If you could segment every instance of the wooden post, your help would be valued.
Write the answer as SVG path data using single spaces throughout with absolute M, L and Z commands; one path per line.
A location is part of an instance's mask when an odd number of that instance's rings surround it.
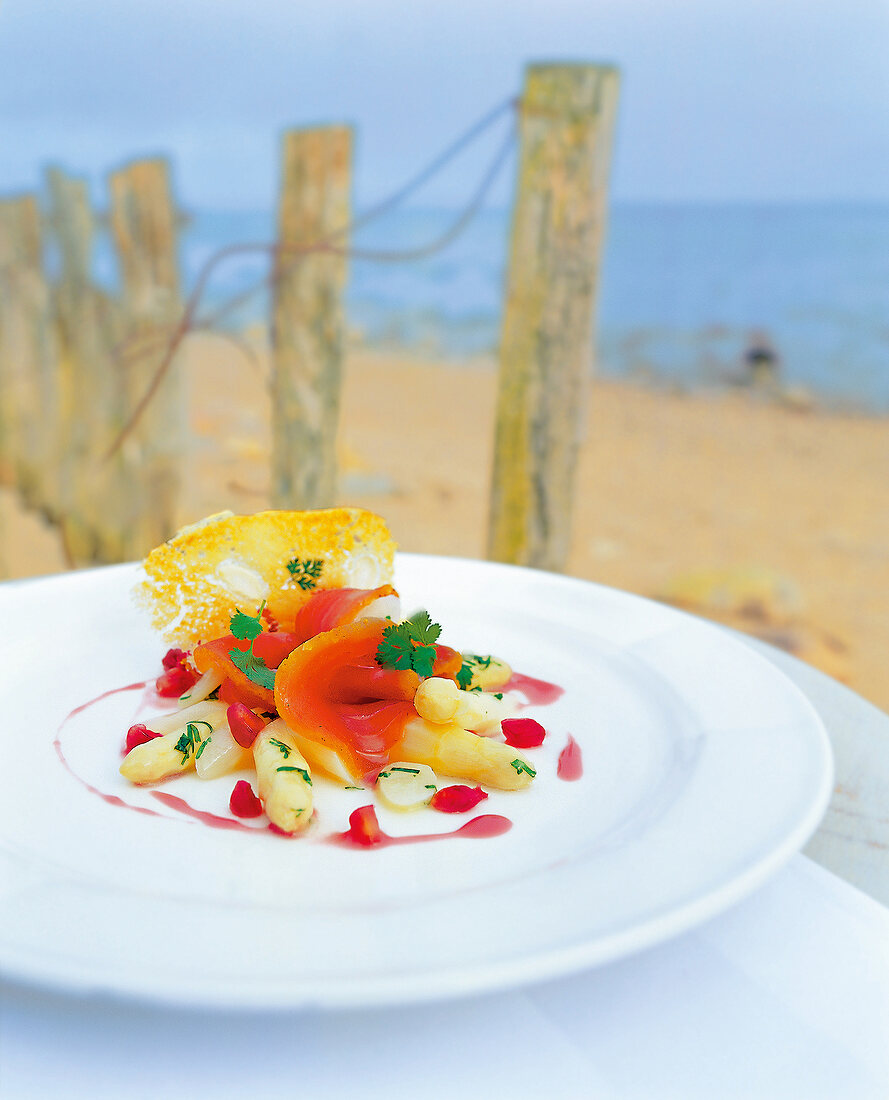
M 348 267 L 343 255 L 319 250 L 301 257 L 297 250 L 329 242 L 341 249 L 349 244 L 345 232 L 350 216 L 352 132 L 348 126 L 333 126 L 288 132 L 284 137 L 282 188 L 279 219 L 279 254 L 276 261 L 273 316 L 272 439 L 271 499 L 274 507 L 304 509 L 328 506 L 335 502 L 337 469 L 335 445 L 339 416 L 344 336 L 343 294 Z
M 114 368 L 120 372 L 125 415 L 130 415 L 149 388 L 182 314 L 176 235 L 177 218 L 172 197 L 168 164 L 163 158 L 135 162 L 110 175 L 111 221 L 121 272 L 125 338 L 133 349 L 141 342 L 142 354 L 122 356 Z M 185 459 L 186 415 L 183 386 L 174 362 L 137 425 L 122 446 L 121 459 L 124 470 L 124 495 L 119 520 L 125 556 L 139 558 L 175 532 L 179 519 L 177 511 L 182 465 Z
M 0 425 L 0 460 L 5 468 L 7 478 L 16 482 L 27 505 L 55 512 L 55 496 L 47 479 L 53 472 L 48 466 L 47 446 L 55 426 L 55 379 L 56 355 L 48 289 L 43 270 L 43 244 L 40 209 L 33 195 L 3 201 L 0 211 L 0 363 L 2 381 Z
M 496 435 L 489 523 L 488 556 L 493 559 L 555 570 L 563 569 L 568 555 L 584 386 L 593 359 L 593 328 L 599 264 L 606 218 L 607 188 L 619 76 L 613 67 L 593 65 L 533 65 L 528 68 L 520 112 L 521 147 L 505 310 L 502 328 Z
M 121 508 L 120 462 L 105 463 L 102 456 L 121 427 L 122 406 L 118 373 L 113 369 L 111 350 L 121 334 L 114 330 L 102 296 L 91 280 L 94 222 L 86 181 L 72 177 L 56 167 L 46 173 L 51 206 L 51 220 L 59 256 L 60 269 L 55 296 L 60 348 L 60 392 L 63 412 L 59 419 L 56 461 L 62 487 L 63 511 L 62 522 L 67 553 L 77 565 L 120 560 L 124 551 L 116 518 Z
M 16 483 L 15 463 L 16 459 L 14 403 L 11 395 L 15 385 L 14 378 L 15 364 L 14 336 L 16 321 L 13 309 L 15 286 L 18 271 L 17 254 L 17 234 L 15 230 L 14 199 L 2 199 L 0 203 L 0 484 L 10 486 Z

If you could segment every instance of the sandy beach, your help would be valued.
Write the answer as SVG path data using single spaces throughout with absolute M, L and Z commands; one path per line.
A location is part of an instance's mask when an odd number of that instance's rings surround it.
M 744 391 L 680 393 L 598 379 L 590 385 L 578 477 L 570 574 L 682 605 L 698 613 L 733 625 L 795 652 L 889 712 L 889 679 L 884 672 L 889 643 L 889 433 L 885 419 L 836 413 L 798 402 L 789 405 Z M 340 502 L 371 508 L 385 516 L 403 550 L 483 558 L 497 375 L 493 359 L 431 364 L 406 356 L 356 349 L 348 357 L 342 409 Z M 181 518 L 184 523 L 225 507 L 241 512 L 265 508 L 269 444 L 264 354 L 251 361 L 221 337 L 193 336 L 180 364 L 188 380 L 193 445 Z M 66 564 L 57 535 L 5 490 L 0 490 L 0 546 L 8 575 L 21 577 L 63 570 Z

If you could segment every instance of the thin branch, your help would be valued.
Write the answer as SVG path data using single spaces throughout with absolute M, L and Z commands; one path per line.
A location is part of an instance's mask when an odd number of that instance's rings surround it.
M 306 246 L 285 246 L 278 243 L 234 244 L 219 250 L 203 266 L 181 317 L 174 329 L 161 360 L 145 392 L 101 459 L 105 463 L 116 453 L 137 424 L 169 370 L 176 353 L 188 332 L 210 327 L 257 290 L 274 282 L 309 254 L 325 252 L 378 262 L 408 262 L 426 257 L 450 244 L 475 216 L 515 140 L 515 124 L 511 129 L 466 207 L 447 231 L 433 242 L 415 249 L 388 252 L 339 248 L 333 242 L 392 209 L 439 171 L 449 161 L 508 110 L 514 111 L 518 102 L 511 97 L 489 112 L 403 187 L 361 216 L 322 240 Z M 218 265 L 232 256 L 265 253 L 271 258 L 290 257 L 292 262 L 282 271 L 277 269 L 256 286 L 232 298 L 206 320 L 197 322 L 196 314 L 210 278 Z

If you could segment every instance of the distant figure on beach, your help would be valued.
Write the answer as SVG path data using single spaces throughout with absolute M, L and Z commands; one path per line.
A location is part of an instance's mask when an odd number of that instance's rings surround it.
M 745 383 L 756 389 L 772 390 L 776 388 L 778 382 L 779 360 L 778 355 L 770 345 L 767 339 L 758 335 L 753 337 L 744 355 L 745 377 Z

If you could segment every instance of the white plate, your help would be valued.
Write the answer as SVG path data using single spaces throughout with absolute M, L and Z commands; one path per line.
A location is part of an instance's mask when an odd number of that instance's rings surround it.
M 565 696 L 550 706 L 529 709 L 550 731 L 543 747 L 529 751 L 539 775 L 528 792 L 493 794 L 477 811 L 507 815 L 515 826 L 501 837 L 354 851 L 319 842 L 322 835 L 345 827 L 349 810 L 369 800 L 365 792 L 324 795 L 314 839 L 287 840 L 270 834 L 214 830 L 157 803 L 116 776 L 123 733 L 133 719 L 140 693 L 115 695 L 76 717 L 61 730 L 61 748 L 80 780 L 63 767 L 53 743 L 71 708 L 113 688 L 158 674 L 162 645 L 129 600 L 136 567 L 120 566 L 0 588 L 0 716 L 4 785 L 0 806 L 0 970 L 12 979 L 78 992 L 100 992 L 178 1004 L 267 1008 L 377 1005 L 429 1000 L 546 979 L 626 956 L 692 927 L 750 893 L 806 842 L 827 806 L 833 776 L 828 741 L 818 717 L 801 693 L 767 661 L 713 626 L 641 598 L 561 576 L 487 563 L 401 554 L 395 579 L 408 609 L 424 605 L 444 627 L 442 640 L 459 648 L 499 654 L 521 672 L 565 686 Z M 166 788 L 224 815 L 232 780 L 205 783 L 183 776 Z M 382 827 L 394 835 L 453 828 L 455 819 L 429 811 L 408 816 L 379 812 Z M 584 776 L 571 784 L 556 778 L 556 760 L 570 733 L 583 748 Z M 85 784 L 160 812 L 161 816 L 133 812 L 97 797 Z

